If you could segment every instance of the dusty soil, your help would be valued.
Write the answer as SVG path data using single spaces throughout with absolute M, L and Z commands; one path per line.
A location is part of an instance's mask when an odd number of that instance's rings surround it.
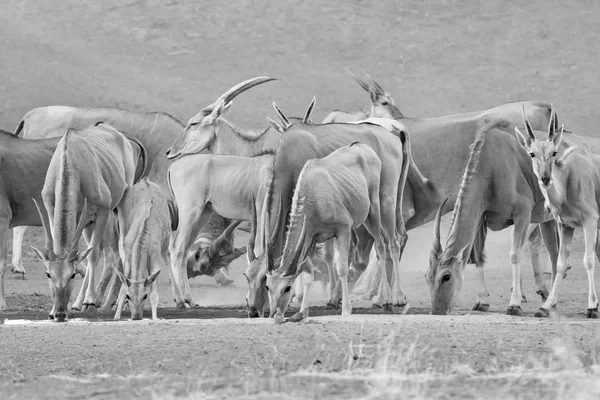
M 164 110 L 186 120 L 233 84 L 253 76 L 268 75 L 281 79 L 241 95 L 228 117 L 237 124 L 251 128 L 264 127 L 274 99 L 288 114 L 302 114 L 313 95 L 317 97 L 315 121 L 334 108 L 353 109 L 367 106 L 369 99 L 344 70 L 367 71 L 392 93 L 402 111 L 409 116 L 432 116 L 481 109 L 520 99 L 552 100 L 568 130 L 596 137 L 598 47 L 600 4 L 592 1 L 467 2 L 459 1 L 303 1 L 288 3 L 270 1 L 206 2 L 176 1 L 48 1 L 24 2 L 5 0 L 0 13 L 0 91 L 4 99 L 0 114 L 0 127 L 11 131 L 28 109 L 46 104 L 108 105 L 140 110 Z M 0 313 L 0 398 L 271 398 L 362 398 L 506 398 L 510 397 L 585 398 L 600 396 L 599 322 L 584 319 L 587 291 L 580 235 L 575 242 L 572 266 L 561 296 L 558 318 L 540 321 L 532 316 L 540 305 L 528 263 L 524 266 L 525 317 L 501 316 L 508 303 L 511 288 L 508 231 L 490 235 L 487 248 L 491 314 L 469 311 L 475 300 L 474 272 L 469 268 L 459 307 L 451 317 L 429 316 L 429 293 L 423 278 L 432 234 L 430 225 L 412 231 L 401 267 L 411 307 L 407 315 L 385 315 L 357 302 L 356 316 L 343 320 L 336 311 L 324 310 L 321 288 L 313 288 L 311 316 L 307 324 L 275 326 L 270 320 L 245 320 L 244 258 L 232 265 L 233 287 L 217 287 L 210 278 L 192 279 L 194 295 L 202 309 L 174 310 L 165 275 L 160 277 L 160 321 L 111 322 L 112 311 L 58 325 L 44 320 L 50 305 L 43 269 L 26 249 L 27 280 L 6 280 L 8 311 Z M 41 241 L 39 229 L 30 229 L 25 247 Z M 242 245 L 247 237 L 241 233 L 237 239 Z

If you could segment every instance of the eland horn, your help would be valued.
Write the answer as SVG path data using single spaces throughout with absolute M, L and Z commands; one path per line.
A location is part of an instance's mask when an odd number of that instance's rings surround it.
M 359 78 L 349 69 L 347 69 L 347 71 L 353 78 L 365 91 L 369 92 L 369 85 Z
M 239 83 L 232 87 L 220 96 L 214 103 L 204 109 L 207 111 L 211 110 L 222 101 L 224 102 L 224 106 L 226 106 L 232 102 L 237 96 L 246 91 L 254 87 L 267 82 L 277 80 L 276 78 L 272 78 L 265 76 L 255 77 Z
M 220 246 L 234 230 L 242 221 L 243 220 L 237 220 L 237 221 L 230 223 L 222 233 L 212 242 L 210 247 L 209 249 L 209 253 L 212 257 L 215 254 Z
M 433 229 L 434 234 L 433 249 L 438 255 L 441 251 L 440 230 L 441 218 L 444 207 L 449 198 L 447 197 L 439 206 L 435 216 L 434 228 Z

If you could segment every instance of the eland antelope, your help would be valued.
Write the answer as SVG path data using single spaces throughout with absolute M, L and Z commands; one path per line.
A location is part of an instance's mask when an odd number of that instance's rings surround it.
M 382 171 L 382 164 L 376 153 L 369 145 L 355 142 L 348 146 L 342 147 L 323 158 L 308 160 L 299 174 L 292 202 L 289 226 L 280 266 L 267 272 L 266 286 L 270 301 L 270 310 L 280 309 L 284 313 L 291 299 L 291 287 L 299 274 L 303 274 L 304 293 L 301 307 L 299 312 L 301 316 L 307 307 L 307 293 L 312 281 L 313 271 L 300 268 L 300 264 L 313 252 L 316 245 L 336 237 L 339 250 L 339 261 L 336 266 L 338 275 L 342 286 L 342 316 L 350 315 L 352 310 L 348 285 L 348 255 L 350 251 L 352 230 L 363 224 L 374 240 L 378 258 L 384 259 L 384 245 L 382 234 L 389 240 L 396 232 L 382 229 L 380 209 L 380 192 L 379 183 Z M 408 158 L 406 153 L 410 152 L 410 144 L 409 135 L 404 132 L 403 151 L 402 158 Z M 404 163 L 402 174 L 400 191 L 406 179 L 408 163 Z
M 272 177 L 267 197 L 266 209 L 268 217 L 265 222 L 265 230 L 270 231 L 268 240 L 270 253 L 267 259 L 267 272 L 274 269 L 274 259 L 281 255 L 283 246 L 282 242 L 291 202 L 291 197 L 299 175 L 306 161 L 313 158 L 321 158 L 346 145 L 359 141 L 372 147 L 382 162 L 382 170 L 380 182 L 380 200 L 383 229 L 388 237 L 390 254 L 386 258 L 386 273 L 389 284 L 396 286 L 392 296 L 383 300 L 383 305 L 393 304 L 403 307 L 405 303 L 404 291 L 400 283 L 398 263 L 406 240 L 406 231 L 403 216 L 398 207 L 402 202 L 403 190 L 399 190 L 401 179 L 401 171 L 409 171 L 407 166 L 411 159 L 403 157 L 405 130 L 392 132 L 378 125 L 370 123 L 360 124 L 309 124 L 301 121 L 290 125 L 282 136 L 275 158 Z M 281 119 L 285 121 L 279 108 L 275 108 Z M 417 169 L 412 167 L 413 174 L 417 176 Z M 421 181 L 424 186 L 428 183 Z
M 256 207 L 252 207 L 252 212 L 251 229 L 247 249 L 247 256 L 248 266 L 244 273 L 249 286 L 246 298 L 248 309 L 248 315 L 250 318 L 265 317 L 269 305 L 267 301 L 268 295 L 265 284 L 266 282 L 266 259 L 268 252 L 268 244 L 264 230 L 257 228 L 264 226 L 264 222 L 266 217 L 264 213 L 265 209 L 263 200 L 262 215 L 259 220 L 257 213 Z M 322 249 L 320 245 L 316 245 L 316 248 L 300 266 L 305 267 L 313 271 L 322 268 L 325 263 L 328 268 L 332 261 L 328 259 L 328 254 Z M 303 296 L 303 291 L 301 287 L 293 292 L 298 295 L 298 300 L 302 302 Z M 253 195 L 251 195 L 250 206 L 256 203 Z M 275 311 L 269 308 L 269 315 L 273 316 Z M 261 246 L 256 246 L 257 238 Z M 297 280 L 296 284 L 302 284 L 301 280 Z M 314 279 L 311 275 L 310 280 Z
M 123 274 L 118 269 L 114 269 L 122 283 L 117 304 L 117 308 L 114 319 L 119 321 L 124 303 L 128 302 L 132 320 L 142 319 L 145 300 L 149 299 L 153 319 L 157 319 L 158 291 L 156 280 L 161 270 L 169 268 L 167 261 L 171 225 L 167 200 L 159 186 L 145 178 L 126 191 L 120 208 L 121 220 L 125 223 L 119 227 L 123 237 L 121 251 L 121 258 L 123 262 Z
M 426 279 L 431 292 L 432 314 L 449 314 L 454 307 L 461 291 L 464 280 L 464 268 L 472 248 L 476 244 L 477 234 L 483 230 L 491 229 L 495 231 L 502 230 L 512 225 L 510 257 L 512 268 L 513 289 L 507 311 L 508 315 L 522 315 L 521 304 L 521 258 L 529 224 L 547 222 L 550 218 L 544 209 L 543 197 L 534 175 L 528 155 L 511 135 L 493 128 L 500 127 L 505 128 L 511 125 L 509 121 L 484 119 L 480 123 L 479 131 L 472 145 L 453 211 L 450 229 L 445 248 L 442 247 L 440 239 L 440 219 L 446 200 L 438 208 L 435 219 L 433 244 Z M 483 284 L 478 291 L 479 302 L 484 301 L 488 291 Z M 483 270 L 483 261 L 477 265 Z
M 234 98 L 243 92 L 253 87 L 277 79 L 266 77 L 256 77 L 240 83 L 231 88 L 189 120 L 185 128 L 166 151 L 167 157 L 172 160 L 190 154 L 197 154 L 205 150 L 213 154 L 232 155 L 250 157 L 264 150 L 275 148 L 280 135 L 268 128 L 262 132 L 254 133 L 241 131 L 224 118 L 230 109 Z M 266 147 L 267 144 L 273 147 Z
M 135 150 L 131 143 L 122 133 L 105 123 L 98 124 L 81 130 L 69 129 L 60 140 L 50 162 L 41 195 L 46 210 L 37 207 L 46 232 L 46 247 L 42 250 L 32 247 L 37 256 L 45 263 L 53 302 L 53 307 L 50 315 L 60 321 L 68 319 L 67 306 L 71 292 L 76 265 L 82 261 L 89 255 L 85 278 L 78 297 L 71 307 L 83 311 L 99 306 L 95 285 L 95 277 L 100 242 L 104 234 L 110 213 L 121 204 L 125 192 L 136 180 L 136 164 Z M 95 209 L 88 248 L 84 252 L 78 253 L 78 242 L 83 230 L 90 221 L 86 212 L 88 203 Z M 119 226 L 124 226 L 123 215 L 119 212 Z M 83 209 L 78 223 L 76 219 L 79 209 Z M 146 158 L 143 146 L 138 148 Z
M 171 265 L 175 281 L 184 296 L 177 300 L 178 307 L 195 306 L 190 290 L 187 274 L 185 255 L 200 229 L 207 224 L 213 213 L 229 219 L 248 221 L 252 219 L 252 207 L 259 207 L 259 214 L 262 213 L 262 203 L 267 190 L 267 184 L 270 179 L 274 156 L 272 152 L 265 152 L 252 157 L 200 154 L 189 155 L 176 160 L 169 169 L 168 178 L 170 189 L 175 202 L 179 219 L 179 224 L 170 245 Z
M 524 112 L 523 117 L 525 123 L 526 135 L 515 129 L 519 143 L 530 155 L 534 172 L 546 202 L 546 206 L 558 224 L 560 239 L 560 244 L 557 269 L 558 277 L 566 271 L 571 250 L 574 231 L 576 227 L 582 228 L 584 233 L 585 251 L 583 262 L 588 278 L 588 304 L 586 316 L 590 318 L 599 318 L 598 299 L 595 288 L 594 276 L 595 262 L 600 246 L 598 240 L 600 193 L 600 156 L 593 154 L 585 147 L 571 146 L 559 156 L 560 146 L 563 140 L 563 125 L 559 128 L 556 114 L 553 109 L 546 140 L 538 140 Z M 551 310 L 555 308 L 558 300 L 558 292 L 563 279 L 554 279 L 551 291 L 547 299 L 535 316 L 540 317 L 548 317 Z
M 0 311 L 7 307 L 4 294 L 4 278 L 6 270 L 7 244 L 7 238 L 8 228 L 16 229 L 27 226 L 42 226 L 42 221 L 34 203 L 34 198 L 39 204 L 42 200 L 40 192 L 43 186 L 50 162 L 60 140 L 58 137 L 34 140 L 27 140 L 17 137 L 5 131 L 0 131 L 0 230 L 1 234 L 0 239 Z M 106 234 L 101 244 L 106 263 L 114 253 L 118 257 L 118 246 L 113 246 L 114 236 Z M 106 284 L 100 284 L 100 290 L 104 292 Z M 85 272 L 82 268 L 77 271 L 84 277 Z M 138 143 L 133 141 L 132 145 L 137 149 Z M 116 221 L 111 216 L 111 225 Z M 143 155 L 142 148 L 139 155 Z
M 350 256 L 350 273 L 352 280 L 358 279 L 361 273 L 366 269 L 369 257 L 374 241 L 363 227 L 359 226 L 354 230 L 351 237 Z M 337 247 L 331 239 L 329 242 L 323 244 L 324 250 L 324 257 L 326 260 L 329 278 L 329 292 L 327 306 L 336 309 L 341 301 L 342 290 L 333 261 L 334 257 L 337 253 Z M 310 117 L 315 106 L 316 98 L 313 98 L 303 118 L 287 117 L 275 103 L 272 104 L 282 124 L 266 118 L 276 130 L 283 134 L 292 126 L 292 121 L 307 124 L 312 124 Z M 387 118 L 368 118 L 364 120 L 348 122 L 354 124 L 362 124 L 366 123 L 379 125 L 385 128 L 391 132 L 395 129 L 399 131 L 403 130 L 403 126 L 400 122 Z M 376 306 L 385 302 L 378 297 L 375 301 Z M 296 288 L 300 286 L 299 281 L 296 281 Z M 374 296 L 368 299 L 371 300 Z
M 369 94 L 371 102 L 371 107 L 368 114 L 362 111 L 358 111 L 353 113 L 349 113 L 339 110 L 335 110 L 326 116 L 322 123 L 343 122 L 349 122 L 361 120 L 371 117 L 384 118 L 390 118 L 394 119 L 403 118 L 403 115 L 395 104 L 394 98 L 375 81 L 369 77 L 372 83 L 368 84 L 363 80 L 359 78 L 348 69 L 349 73 L 358 84 Z
M 501 105 L 486 110 L 428 118 L 417 118 L 405 117 L 399 120 L 411 132 L 413 158 L 416 165 L 429 181 L 428 186 L 422 185 L 418 179 L 411 179 L 410 172 L 405 191 L 403 210 L 407 217 L 406 224 L 408 231 L 431 221 L 443 199 L 449 197 L 448 201 L 441 211 L 441 216 L 451 211 L 454 206 L 464 169 L 469 157 L 469 147 L 474 141 L 482 121 L 496 119 L 506 120 L 510 123 L 509 128 L 498 128 L 512 134 L 514 126 L 523 127 L 521 109 L 524 105 L 526 113 L 534 128 L 539 129 L 546 129 L 550 116 L 550 103 L 538 101 L 521 101 Z M 538 258 L 540 243 L 537 228 L 530 237 L 536 292 L 545 299 L 548 292 Z M 558 252 L 558 239 L 554 220 L 549 220 L 538 225 L 549 253 L 553 271 L 555 271 Z M 485 240 L 485 231 L 482 227 L 476 235 L 478 239 L 470 254 L 468 263 L 474 263 L 481 283 L 486 282 L 483 270 L 483 258 L 481 253 Z M 372 269 L 376 269 L 376 264 L 370 263 L 365 275 L 375 278 L 355 287 L 354 294 L 361 296 L 378 292 L 381 285 L 379 279 Z M 477 302 L 475 309 L 486 311 L 488 300 Z M 481 287 L 479 293 L 487 293 L 486 289 Z M 486 163 L 495 163 L 500 161 L 492 159 Z

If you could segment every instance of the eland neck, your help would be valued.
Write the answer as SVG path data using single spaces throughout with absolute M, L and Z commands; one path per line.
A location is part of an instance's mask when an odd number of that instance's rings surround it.
M 471 147 L 468 161 L 464 171 L 463 178 L 458 193 L 452 216 L 449 236 L 447 240 L 445 253 L 454 257 L 465 245 L 473 243 L 481 219 L 486 208 L 486 204 L 485 196 L 487 196 L 489 183 L 485 177 L 476 173 L 479 166 L 479 160 L 485 139 L 485 133 L 478 135 Z
M 55 193 L 55 206 L 53 219 L 54 223 L 54 230 L 53 234 L 54 238 L 54 253 L 58 255 L 65 255 L 70 249 L 73 241 L 77 223 L 77 212 L 79 203 L 78 199 L 79 189 L 77 185 L 77 172 L 72 166 L 71 162 L 68 155 L 66 142 L 67 137 L 65 136 L 60 172 Z
M 269 129 L 254 132 L 248 131 L 243 131 L 234 126 L 233 124 L 221 117 L 216 127 L 215 138 L 214 142 L 211 146 L 211 153 L 218 155 L 235 155 L 239 156 L 250 157 L 260 152 L 263 148 Z

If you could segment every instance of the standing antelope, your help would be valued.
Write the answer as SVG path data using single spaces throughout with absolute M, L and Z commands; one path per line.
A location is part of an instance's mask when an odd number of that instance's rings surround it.
M 32 247 L 35 253 L 46 265 L 53 302 L 53 308 L 50 315 L 63 322 L 67 317 L 67 304 L 70 298 L 72 283 L 76 271 L 75 266 L 89 254 L 87 270 L 79 297 L 73 305 L 76 310 L 82 304 L 81 311 L 86 311 L 92 307 L 99 307 L 96 290 L 94 285 L 100 245 L 110 213 L 121 204 L 125 191 L 134 184 L 136 169 L 136 160 L 133 147 L 124 135 L 107 124 L 102 123 L 79 131 L 70 130 L 61 138 L 51 160 L 42 191 L 42 197 L 47 213 L 38 208 L 46 233 L 46 248 L 42 250 Z M 80 254 L 77 249 L 78 240 L 85 226 L 89 223 L 86 212 L 82 212 L 79 222 L 76 227 L 76 216 L 81 206 L 86 211 L 88 202 L 95 208 L 94 223 L 88 249 Z M 119 212 L 119 226 L 124 226 L 123 215 Z
M 464 267 L 472 248 L 476 243 L 478 231 L 490 229 L 498 231 L 514 225 L 511 234 L 510 262 L 512 266 L 513 289 L 507 311 L 508 315 L 522 315 L 521 304 L 521 265 L 522 252 L 527 236 L 527 229 L 530 223 L 541 223 L 552 219 L 544 210 L 543 196 L 538 185 L 527 154 L 512 136 L 506 133 L 492 128 L 510 126 L 509 121 L 497 120 L 483 121 L 480 126 L 479 132 L 472 146 L 452 215 L 451 225 L 445 248 L 442 248 L 440 240 L 440 219 L 446 200 L 438 208 L 435 219 L 433 243 L 426 280 L 432 293 L 432 314 L 448 314 L 454 307 L 461 291 L 464 280 Z M 479 281 L 478 304 L 483 304 L 488 293 L 484 282 Z M 483 271 L 483 261 L 480 266 Z
M 382 260 L 385 254 L 383 242 L 379 201 L 382 164 L 376 153 L 369 145 L 355 142 L 336 150 L 324 158 L 308 160 L 299 175 L 292 202 L 290 221 L 280 266 L 276 269 L 267 272 L 267 288 L 270 300 L 270 310 L 280 309 L 284 313 L 291 299 L 291 288 L 297 276 L 303 272 L 304 290 L 300 316 L 307 307 L 307 293 L 310 286 L 313 271 L 300 269 L 300 265 L 314 250 L 316 243 L 321 243 L 333 238 L 337 239 L 339 251 L 339 261 L 337 265 L 337 271 L 342 287 L 342 316 L 350 315 L 352 310 L 347 280 L 348 270 L 348 256 L 350 249 L 352 230 L 363 224 L 374 240 L 378 257 Z M 410 152 L 409 135 L 405 133 L 404 152 Z M 405 164 L 402 174 L 404 180 L 401 185 L 405 182 L 408 164 Z M 383 231 L 386 237 L 390 232 Z
M 599 318 L 598 299 L 596 292 L 594 279 L 595 259 L 599 256 L 600 246 L 598 235 L 600 199 L 600 157 L 581 147 L 569 147 L 562 156 L 558 155 L 563 137 L 563 125 L 559 128 L 556 113 L 552 110 L 546 141 L 542 141 L 537 139 L 524 112 L 523 116 L 527 134 L 525 135 L 515 128 L 519 143 L 530 154 L 534 172 L 537 177 L 539 185 L 546 201 L 546 205 L 557 222 L 559 228 L 560 244 L 557 271 L 559 277 L 566 271 L 571 250 L 574 230 L 577 226 L 583 228 L 585 240 L 585 251 L 583 263 L 587 273 L 589 286 L 587 318 Z M 550 310 L 555 308 L 558 300 L 558 293 L 562 280 L 555 278 L 549 296 L 535 317 L 548 317 Z
M 351 122 L 365 119 L 371 117 L 398 119 L 396 118 L 403 118 L 403 115 L 395 104 L 395 100 L 388 92 L 384 90 L 382 86 L 372 79 L 369 85 L 348 70 L 350 74 L 354 79 L 363 89 L 369 93 L 371 103 L 371 107 L 368 114 L 362 111 L 350 113 L 339 110 L 335 110 L 326 116 L 322 123 L 343 122 Z
M 132 320 L 142 319 L 145 300 L 149 298 L 152 314 L 152 319 L 157 319 L 158 291 L 156 280 L 161 270 L 168 269 L 167 258 L 170 234 L 170 219 L 167 201 L 160 187 L 145 178 L 126 191 L 120 210 L 124 224 L 119 227 L 124 237 L 121 257 L 124 267 L 123 273 L 114 268 L 122 283 L 114 319 L 119 321 L 125 300 L 128 301 Z
M 185 307 L 185 304 L 196 305 L 191 296 L 187 272 L 185 255 L 200 229 L 205 226 L 214 213 L 229 219 L 248 221 L 252 219 L 252 207 L 259 207 L 262 213 L 262 203 L 267 190 L 267 183 L 270 178 L 274 155 L 269 151 L 252 158 L 220 155 L 199 154 L 189 155 L 175 161 L 168 170 L 168 179 L 172 195 L 175 200 L 179 217 L 179 224 L 170 245 L 171 265 L 175 281 L 184 295 L 183 299 L 178 300 L 178 307 Z M 257 205 L 251 206 L 252 196 L 256 201 Z

